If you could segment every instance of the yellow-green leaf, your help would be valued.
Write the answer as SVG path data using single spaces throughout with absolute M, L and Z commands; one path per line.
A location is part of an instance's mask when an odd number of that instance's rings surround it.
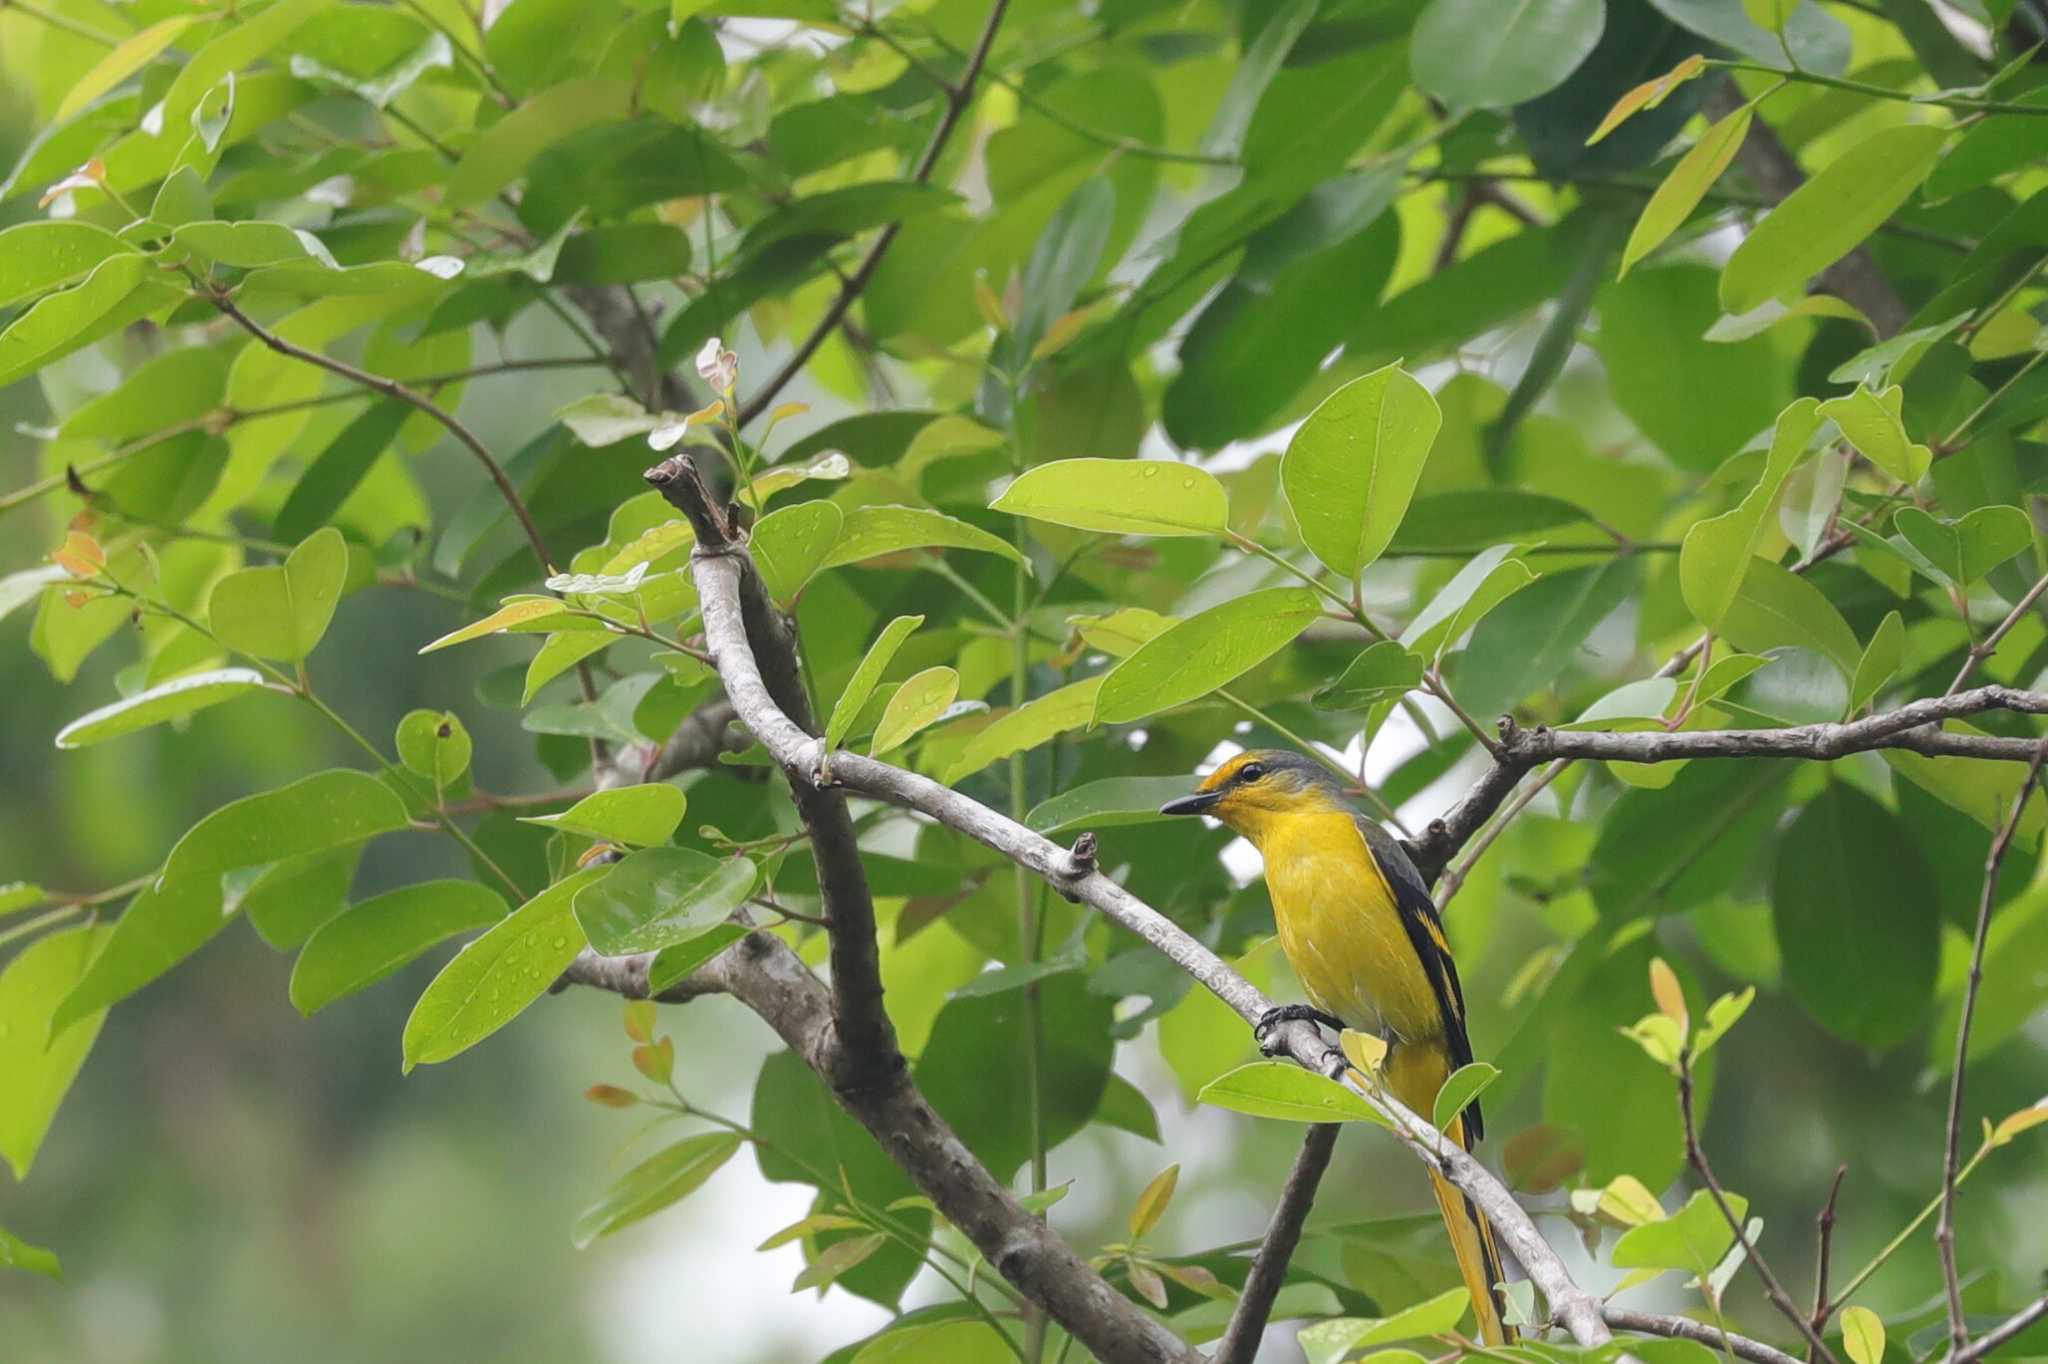
M 906 680 L 891 697 L 876 728 L 870 748 L 871 755 L 878 757 L 898 747 L 920 731 L 936 721 L 952 704 L 957 694 L 959 675 L 953 668 L 941 666 L 927 669 Z
M 569 609 L 568 604 L 556 598 L 527 597 L 511 602 L 490 615 L 438 638 L 419 650 L 421 654 L 435 651 L 565 612 Z
M 1331 570 L 1348 579 L 1378 558 L 1391 542 L 1403 518 L 1443 418 L 1429 390 L 1394 364 L 1347 383 L 1323 401 L 1294 434 L 1281 461 L 1281 484 L 1306 546 Z
M 1140 647 L 1105 676 L 1096 698 L 1095 723 L 1128 723 L 1199 698 L 1225 685 L 1285 647 L 1322 614 L 1321 599 L 1314 590 L 1305 587 L 1267 589 L 1246 594 L 1184 620 Z
M 1737 596 L 1781 488 L 1821 424 L 1817 402 L 1809 397 L 1796 400 L 1780 414 L 1760 479 L 1735 509 L 1694 525 L 1685 536 L 1680 556 L 1679 575 L 1682 596 L 1697 620 L 1710 629 L 1718 628 Z
M 1166 461 L 1087 458 L 1056 461 L 1031 469 L 1013 481 L 991 505 L 993 509 L 1074 528 L 1120 534 L 1163 536 L 1225 535 L 1228 527 L 1228 499 L 1220 482 L 1203 468 Z
M 1858 1305 L 1845 1308 L 1841 1321 L 1844 1348 L 1854 1364 L 1880 1364 L 1885 1351 L 1886 1335 L 1885 1326 L 1876 1313 L 1865 1307 Z
M 943 778 L 949 785 L 1011 754 L 1038 746 L 1060 733 L 1086 727 L 1094 716 L 1103 676 L 1096 676 L 1062 687 L 996 718 L 972 737 Z

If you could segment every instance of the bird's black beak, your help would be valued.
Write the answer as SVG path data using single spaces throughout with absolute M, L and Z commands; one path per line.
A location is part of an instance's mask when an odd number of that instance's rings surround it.
M 1221 800 L 1221 791 L 1211 791 L 1192 794 L 1168 802 L 1160 807 L 1159 813 L 1163 815 L 1190 815 L 1207 813 Z

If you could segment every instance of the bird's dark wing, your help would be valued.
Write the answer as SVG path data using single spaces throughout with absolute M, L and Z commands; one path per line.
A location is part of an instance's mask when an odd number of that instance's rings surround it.
M 1406 933 L 1429 978 L 1444 1024 L 1445 1039 L 1453 1071 L 1474 1060 L 1467 1030 L 1465 999 L 1440 917 L 1420 874 L 1397 841 L 1372 819 L 1359 811 L 1352 815 L 1392 891 Z M 1464 1112 L 1468 1139 L 1475 1144 L 1483 1134 L 1483 1117 L 1476 1099 Z

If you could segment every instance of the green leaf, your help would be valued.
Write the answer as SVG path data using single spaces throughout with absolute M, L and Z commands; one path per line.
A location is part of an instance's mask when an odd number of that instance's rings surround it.
M 1383 700 L 1398 698 L 1419 685 L 1425 668 L 1424 661 L 1397 641 L 1381 640 L 1371 645 L 1349 664 L 1337 679 L 1317 689 L 1311 701 L 1319 709 L 1338 711 L 1362 710 Z
M 910 549 L 935 548 L 962 548 L 997 554 L 1029 567 L 1029 561 L 1013 544 L 964 521 L 929 509 L 904 506 L 865 506 L 846 511 L 838 540 L 832 545 L 821 566 L 829 568 L 854 563 Z
M 1605 23 L 1605 7 L 1599 0 L 1518 0 L 1504 8 L 1491 0 L 1432 0 L 1416 23 L 1410 53 L 1417 86 L 1456 109 L 1499 108 L 1527 101 L 1560 85 L 1597 46 Z
M 310 234 L 274 222 L 209 220 L 183 224 L 172 232 L 172 244 L 210 262 L 237 268 L 251 268 L 312 259 L 329 268 L 338 268 L 327 248 Z
M 1549 686 L 1579 659 L 1594 628 L 1625 603 L 1640 581 L 1639 567 L 1627 557 L 1616 557 L 1596 566 L 1545 575 L 1478 623 L 1459 662 L 1456 679 L 1458 699 L 1475 715 L 1490 716 L 1502 713 L 1531 694 Z
M 324 636 L 344 587 L 348 565 L 347 545 L 339 531 L 327 526 L 301 542 L 282 564 L 241 570 L 218 581 L 207 603 L 210 628 L 229 647 L 266 658 L 297 662 L 308 656 Z
M 637 401 L 625 395 L 611 392 L 598 392 L 573 401 L 557 409 L 554 417 L 569 429 L 581 443 L 594 449 L 606 447 L 636 436 L 646 435 L 664 424 L 665 414 L 651 413 Z
M 549 887 L 469 943 L 440 972 L 421 995 L 405 1025 L 402 1045 L 404 1070 L 449 1060 L 499 1030 L 547 991 L 587 943 L 571 909 L 574 896 L 601 878 L 612 869 L 601 865 L 580 871 Z
M 2001 829 L 2025 776 L 2025 765 L 1997 760 L 1961 757 L 1931 757 L 1905 750 L 1885 750 L 1882 755 L 1887 763 L 1941 801 L 1962 812 L 1987 829 Z M 2048 812 L 2040 801 L 2030 801 L 2016 833 L 2020 846 L 2035 847 L 2048 820 Z M 1948 732 L 1975 733 L 1983 732 L 1960 722 L 1950 722 Z
M 1721 621 L 1720 634 L 1736 647 L 1750 653 L 1762 653 L 1777 647 L 1794 646 L 1815 650 L 1831 660 L 1846 677 L 1852 677 L 1861 659 L 1861 647 L 1838 609 L 1811 583 L 1766 559 L 1752 559 L 1736 597 Z
M 557 616 L 570 609 L 569 604 L 557 598 L 523 597 L 508 603 L 489 616 L 437 638 L 419 650 L 421 655 L 488 635 L 525 626 Z
M 295 33 L 305 22 L 329 7 L 329 0 L 280 0 L 259 12 L 221 27 L 180 70 L 163 98 L 163 127 L 174 130 L 186 125 L 204 97 L 233 72 L 238 72 L 258 60 Z
M 757 869 L 745 856 L 721 860 L 687 848 L 653 847 L 634 852 L 617 864 L 607 878 L 577 892 L 572 908 L 592 947 L 603 956 L 618 957 L 657 951 L 690 941 L 722 923 L 745 901 L 756 883 Z
M 312 535 L 335 516 L 366 479 L 380 456 L 398 439 L 399 431 L 415 409 L 397 400 L 387 399 L 372 404 L 346 426 L 306 469 L 272 522 L 274 538 L 293 543 Z
M 871 741 L 870 754 L 877 757 L 894 749 L 937 720 L 952 704 L 957 694 L 959 675 L 954 668 L 939 666 L 924 670 L 905 681 L 889 699 Z
M 42 905 L 48 898 L 48 892 L 41 886 L 31 882 L 15 881 L 0 884 L 0 916 L 16 913 L 22 910 Z
M 1430 391 L 1396 365 L 1390 365 L 1346 384 L 1321 403 L 1294 434 L 1281 461 L 1281 483 L 1305 544 L 1325 565 L 1344 578 L 1352 578 L 1381 555 L 1400 526 L 1443 417 Z
M 364 846 L 354 844 L 270 863 L 245 883 L 238 877 L 240 908 L 262 940 L 276 951 L 297 949 L 319 928 L 348 909 L 350 891 Z
M 979 1320 L 964 1319 L 921 1324 L 905 1324 L 892 1327 L 860 1347 L 849 1364 L 999 1364 L 1016 1358 L 1010 1343 L 996 1329 Z
M 1445 1131 L 1501 1074 L 1498 1068 L 1484 1062 L 1474 1061 L 1461 1067 L 1446 1079 L 1436 1095 L 1432 1110 L 1433 1120 L 1439 1131 Z
M 0 231 L 0 307 L 8 307 L 48 290 L 76 282 L 111 257 L 136 254 L 137 248 L 105 229 L 79 220 L 49 220 L 22 223 Z
M 1303 587 L 1266 589 L 1249 593 L 1182 621 L 1145 644 L 1106 674 L 1096 698 L 1095 723 L 1128 723 L 1199 698 L 1237 678 L 1282 649 L 1322 614 L 1321 598 L 1314 590 Z
M 825 734 L 827 752 L 837 748 L 851 731 L 853 725 L 901 645 L 926 620 L 923 615 L 895 617 L 882 631 L 863 657 L 846 684 L 832 710 Z
M 1809 1014 L 1837 1037 L 1880 1051 L 1902 1042 L 1917 1030 L 1932 1004 L 1941 931 L 1935 884 L 1911 829 L 1871 797 L 1841 782 L 1831 782 L 1794 820 L 1779 842 L 1770 896 L 1787 985 Z
M 1857 1305 L 1844 1309 L 1841 1320 L 1841 1328 L 1844 1348 L 1853 1364 L 1881 1364 L 1885 1352 L 1886 1332 L 1882 1319 L 1869 1308 Z
M 1035 832 L 1049 836 L 1077 829 L 1098 829 L 1164 821 L 1169 817 L 1158 814 L 1159 806 L 1190 791 L 1190 778 L 1177 775 L 1107 778 L 1073 787 L 1040 803 L 1027 814 L 1024 824 Z
M 443 192 L 443 201 L 451 211 L 480 203 L 520 176 L 537 156 L 577 131 L 626 116 L 634 91 L 629 83 L 596 77 L 568 82 L 533 95 L 479 136 L 461 156 Z
M 471 881 L 441 880 L 412 885 L 367 899 L 324 924 L 309 937 L 295 964 L 288 989 L 292 1004 L 307 1016 L 388 977 L 437 944 L 460 933 L 500 922 L 508 910 L 503 898 L 485 886 Z
M 1864 456 L 1893 479 L 1913 486 L 1926 475 L 1933 458 L 1929 447 L 1910 441 L 1901 418 L 1904 390 L 1895 384 L 1881 392 L 1860 385 L 1850 394 L 1823 402 L 1818 409 L 1820 417 L 1836 422 L 1844 437 Z
M 1614 1245 L 1612 1258 L 1616 1268 L 1680 1269 L 1704 1277 L 1716 1267 L 1735 1242 L 1734 1231 L 1709 1192 L 1697 1191 L 1677 1214 L 1627 1230 Z M 1747 1214 L 1747 1201 L 1740 1194 L 1728 1194 L 1728 1205 L 1739 1219 Z
M 1504 601 L 1535 582 L 1536 576 L 1523 561 L 1509 558 L 1515 546 L 1498 545 L 1481 552 L 1466 564 L 1412 620 L 1397 641 L 1404 647 L 1432 662 Z
M 1719 297 L 1724 312 L 1740 314 L 1804 287 L 1809 279 L 1856 247 L 1906 202 L 1933 167 L 1950 130 L 1931 124 L 1906 124 L 1883 129 L 1850 148 L 1786 198 L 1741 241 L 1723 269 Z
M 0 1228 L 0 1268 L 14 1269 L 41 1274 L 52 1279 L 62 1280 L 60 1264 L 56 1255 L 46 1249 L 29 1244 L 4 1228 Z
M 410 712 L 399 722 L 396 734 L 396 747 L 402 764 L 406 769 L 430 782 L 437 793 L 452 789 L 468 770 L 472 754 L 472 741 L 461 721 L 453 712 L 436 712 L 422 709 Z
M 1906 541 L 1952 582 L 1963 586 L 1980 580 L 1993 569 L 2033 545 L 2033 528 L 2026 514 L 2017 507 L 1999 505 L 1978 508 L 1958 520 L 1938 519 L 1916 507 L 1904 507 L 1894 516 L 1894 528 Z
M 585 659 L 616 642 L 617 637 L 607 632 L 565 631 L 548 637 L 529 663 L 524 679 L 520 701 L 521 707 L 530 704 L 547 683 Z
M 7 385 L 179 299 L 179 292 L 149 275 L 145 257 L 130 253 L 113 255 L 101 261 L 80 284 L 45 297 L 9 322 L 0 334 L 0 386 Z
M 1338 1318 L 1318 1323 L 1299 1332 L 1297 1338 L 1310 1364 L 1333 1364 L 1357 1349 L 1385 1345 L 1402 1340 L 1434 1337 L 1455 1330 L 1470 1305 L 1470 1291 L 1461 1287 L 1446 1291 L 1384 1319 Z
M 146 66 L 173 44 L 193 21 L 193 15 L 179 15 L 159 21 L 125 38 L 108 52 L 87 72 L 70 86 L 51 118 L 54 123 L 63 123 Z
M 630 1170 L 576 1219 L 572 1234 L 573 1243 L 580 1249 L 677 1203 L 700 1187 L 740 1149 L 744 1139 L 731 1132 L 708 1132 L 683 1139 Z
M 1709 1052 L 1743 1015 L 1755 998 L 1756 989 L 1752 984 L 1739 992 L 1721 995 L 1708 1007 L 1702 1024 L 1696 1029 L 1693 1040 L 1694 1056 L 1699 1057 Z
M 1752 61 L 1783 71 L 1788 68 L 1787 48 L 1799 69 L 1827 76 L 1840 76 L 1846 71 L 1851 55 L 1851 36 L 1846 26 L 1817 3 L 1800 3 L 1792 8 L 1781 37 L 1758 26 L 1749 18 L 1743 0 L 1650 0 L 1651 4 L 1678 25 L 1742 54 Z
M 650 995 L 658 995 L 689 975 L 731 945 L 747 935 L 748 929 L 733 923 L 720 923 L 693 938 L 662 950 L 648 966 L 648 988 Z
M 833 1242 L 820 1250 L 793 1282 L 791 1292 L 814 1288 L 823 1289 L 863 1263 L 889 1242 L 886 1233 L 874 1232 Z
M 567 831 L 597 840 L 631 846 L 666 845 L 682 820 L 687 802 L 683 790 L 665 783 L 648 783 L 597 792 L 558 814 L 522 818 L 521 822 Z
M 1206 1083 L 1196 1097 L 1201 1102 L 1255 1116 L 1298 1122 L 1370 1121 L 1386 1127 L 1391 1125 L 1362 1098 L 1342 1084 L 1289 1063 L 1269 1060 L 1244 1064 Z
M 54 742 L 59 749 L 83 748 L 170 721 L 268 686 L 262 675 L 250 669 L 230 668 L 184 676 L 92 711 L 67 725 L 57 735 Z
M 779 603 L 789 604 L 824 563 L 841 535 L 844 519 L 839 507 L 829 502 L 813 501 L 779 509 L 762 518 L 752 532 L 749 548 L 771 597 Z
M 409 824 L 403 801 L 383 782 L 363 772 L 339 769 L 315 774 L 271 791 L 230 802 L 200 820 L 173 847 L 161 876 L 164 883 L 215 878 L 225 871 L 360 842 Z
M 1095 714 L 1099 692 L 1105 680 L 1098 675 L 1055 690 L 996 718 L 970 739 L 943 779 L 949 785 L 1009 755 L 1034 748 L 1059 734 L 1087 727 Z
M 1904 664 L 1905 631 L 1900 613 L 1895 610 L 1888 613 L 1874 632 L 1853 673 L 1846 716 L 1853 716 L 1870 702 Z
M 1822 423 L 1817 402 L 1809 397 L 1794 401 L 1778 418 L 1764 467 L 1757 484 L 1734 510 L 1695 524 L 1686 534 L 1680 556 L 1679 575 L 1682 594 L 1695 619 L 1710 629 L 1717 629 L 1737 597 L 1784 483 Z
M 1201 150 L 1206 154 L 1236 157 L 1242 152 L 1246 135 L 1257 108 L 1291 50 L 1314 17 L 1317 6 L 1309 0 L 1292 0 L 1274 7 L 1233 70 L 1212 121 L 1201 142 Z
M 72 1020 L 59 1020 L 60 1005 L 74 992 L 108 929 L 80 927 L 54 931 L 30 943 L 0 971 L 0 1090 L 7 1098 L 0 1106 L 0 1156 L 8 1160 L 17 1181 L 26 1179 L 58 1108 L 93 1045 L 105 1016 L 103 1007 L 80 1011 Z
M 1155 536 L 1221 536 L 1227 532 L 1229 508 L 1223 485 L 1203 468 L 1166 461 L 1087 458 L 1054 461 L 1028 470 L 1009 485 L 990 505 L 993 510 L 1084 530 Z

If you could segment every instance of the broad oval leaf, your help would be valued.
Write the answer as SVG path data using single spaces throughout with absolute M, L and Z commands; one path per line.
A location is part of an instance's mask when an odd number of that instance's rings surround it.
M 386 978 L 435 945 L 455 935 L 503 920 L 507 907 L 503 898 L 481 883 L 458 880 L 442 880 L 408 886 L 367 899 L 321 926 L 307 941 L 295 964 L 288 988 L 292 1004 L 307 1016 Z
M 208 622 L 216 635 L 229 646 L 261 657 L 297 662 L 309 655 L 325 633 L 346 580 L 348 561 L 347 545 L 338 530 L 325 526 L 296 547 L 282 564 L 241 570 L 216 583 L 208 602 Z
M 676 847 L 652 847 L 636 851 L 615 865 L 610 875 L 576 893 L 572 908 L 593 949 L 605 956 L 617 957 L 657 951 L 695 939 L 723 922 L 750 895 L 758 873 L 754 863 L 747 858 L 717 859 L 695 850 Z
M 647 976 L 649 995 L 659 995 L 746 935 L 750 930 L 738 924 L 721 923 L 689 940 L 662 950 L 649 965 Z
M 76 985 L 60 1002 L 49 1024 L 53 1036 L 80 1019 L 95 1015 L 151 983 L 206 943 L 225 926 L 229 913 L 217 875 L 176 882 L 162 882 L 145 888 L 133 897 Z
M 1880 392 L 1860 384 L 1851 394 L 1829 400 L 1819 405 L 1819 416 L 1835 421 L 1845 438 L 1872 463 L 1899 482 L 1916 485 L 1932 464 L 1932 453 L 1928 446 L 1910 440 L 1902 420 L 1903 389 L 1896 384 Z
M 1391 1123 L 1361 1097 L 1342 1084 L 1289 1063 L 1269 1060 L 1242 1065 L 1206 1083 L 1197 1095 L 1198 1101 L 1256 1116 L 1299 1122 L 1370 1121 L 1386 1127 Z
M 1446 1079 L 1433 1100 L 1432 1120 L 1440 1131 L 1444 1131 L 1502 1074 L 1498 1068 L 1486 1062 L 1473 1061 L 1459 1068 Z
M 954 668 L 938 666 L 923 671 L 906 680 L 890 698 L 878 723 L 871 743 L 870 754 L 877 757 L 894 749 L 937 720 L 952 704 L 957 694 L 959 675 Z
M 1735 1242 L 1734 1230 L 1709 1191 L 1694 1192 L 1683 1209 L 1669 1217 L 1644 1223 L 1625 1232 L 1614 1245 L 1612 1256 L 1616 1267 L 1685 1270 L 1703 1278 L 1713 1271 Z M 1728 1194 L 1729 1206 L 1739 1220 L 1747 1213 L 1747 1202 L 1740 1194 Z
M 1847 714 L 1852 716 L 1870 702 L 1904 664 L 1905 631 L 1901 614 L 1895 610 L 1888 613 L 1873 633 L 1852 675 Z
M 2025 513 L 2015 506 L 1982 506 L 1955 520 L 1939 519 L 1916 507 L 1904 507 L 1894 516 L 1894 527 L 1905 540 L 1948 579 L 1959 586 L 1975 582 L 2033 543 L 2032 525 Z
M 395 738 L 400 761 L 407 770 L 432 783 L 436 792 L 452 788 L 468 770 L 474 744 L 461 721 L 452 711 L 438 712 L 422 709 L 410 712 L 400 721 Z
M 1310 1364 L 1334 1364 L 1359 1349 L 1380 1346 L 1401 1340 L 1435 1337 L 1456 1329 L 1470 1305 L 1470 1291 L 1461 1287 L 1448 1290 L 1386 1318 L 1338 1318 L 1317 1323 L 1299 1332 L 1298 1339 Z M 1390 1364 L 1407 1351 L 1388 1351 L 1383 1359 Z
M 21 223 L 0 232 L 0 307 L 7 307 L 45 291 L 78 280 L 111 256 L 136 254 L 137 248 L 104 228 L 77 220 L 49 220 Z
M 1321 710 L 1361 710 L 1380 701 L 1396 698 L 1419 686 L 1425 667 L 1424 661 L 1398 641 L 1382 639 L 1367 647 L 1336 680 L 1324 685 L 1313 694 L 1312 703 Z
M 1810 278 L 1857 246 L 1907 201 L 1932 168 L 1951 130 L 1931 124 L 1907 124 L 1881 130 L 1845 152 L 1787 197 L 1742 240 L 1723 268 L 1719 293 L 1724 312 L 1743 314 L 1772 299 L 1802 289 Z
M 120 737 L 184 716 L 268 686 L 262 675 L 250 669 L 230 668 L 185 676 L 92 711 L 69 724 L 58 732 L 54 742 L 59 749 L 81 748 Z
M 825 735 L 827 750 L 837 748 L 845 738 L 901 645 L 924 621 L 924 615 L 896 617 L 884 628 L 864 655 L 843 689 L 831 712 Z
M 1740 589 L 1749 564 L 1761 540 L 1780 490 L 1822 423 L 1817 402 L 1809 397 L 1794 401 L 1778 418 L 1764 469 L 1757 484 L 1733 510 L 1695 525 L 1685 535 L 1679 565 L 1680 590 L 1695 618 L 1710 629 L 1718 628 Z
M 649 846 L 667 843 L 684 817 L 687 801 L 683 790 L 665 783 L 649 783 L 595 792 L 565 811 L 555 814 L 522 818 L 522 822 L 563 830 L 601 841 L 634 846 Z
M 26 945 L 0 972 L 0 1076 L 6 1076 L 7 1102 L 0 1105 L 0 1154 L 11 1166 L 17 1181 L 26 1179 L 57 1110 L 94 1043 L 104 1019 L 104 1005 L 98 1005 L 64 1021 L 57 1016 L 61 1005 L 73 993 L 109 930 L 103 927 L 75 927 L 52 932 Z
M 226 871 L 359 842 L 408 825 L 408 815 L 398 795 L 382 781 L 363 772 L 341 769 L 314 774 L 275 790 L 229 802 L 198 822 L 173 846 L 161 877 L 167 884 L 217 876 Z
M 1602 0 L 1460 0 L 1432 0 L 1415 24 L 1410 57 L 1417 86 L 1455 108 L 1500 108 L 1528 101 L 1560 85 L 1597 46 L 1607 18 Z
M 973 736 L 943 778 L 949 785 L 1011 754 L 1034 748 L 1059 734 L 1086 727 L 1094 715 L 1103 678 L 1099 676 L 1076 682 L 1034 699 L 997 718 Z
M 814 501 L 783 508 L 764 516 L 755 527 L 750 538 L 750 550 L 771 597 L 779 603 L 789 604 L 825 562 L 842 532 L 843 516 L 839 508 L 830 502 Z
M 1074 829 L 1094 829 L 1162 821 L 1170 817 L 1159 814 L 1160 805 L 1190 792 L 1190 778 L 1181 775 L 1108 778 L 1076 786 L 1049 798 L 1031 810 L 1024 821 L 1027 827 L 1047 837 Z
M 569 604 L 556 598 L 527 597 L 507 604 L 491 615 L 442 636 L 422 647 L 418 652 L 423 654 L 562 614 L 570 609 Z
M 1094 720 L 1097 724 L 1128 723 L 1205 696 L 1271 657 L 1303 632 L 1322 613 L 1321 599 L 1314 590 L 1304 587 L 1258 590 L 1183 620 L 1139 648 L 1106 675 L 1096 696 Z
M 1853 1364 L 1881 1364 L 1885 1352 L 1886 1330 L 1882 1319 L 1871 1309 L 1855 1304 L 1843 1310 L 1841 1325 L 1844 1348 Z
M 1166 461 L 1083 458 L 1056 461 L 1030 469 L 1013 481 L 990 505 L 995 510 L 1083 530 L 1155 536 L 1221 536 L 1227 532 L 1229 508 L 1223 485 L 1203 468 Z
M 1775 927 L 1790 991 L 1817 1023 L 1843 1039 L 1871 1049 L 1884 1049 L 1904 1041 L 1917 1030 L 1932 1004 L 1941 931 L 1934 880 L 1912 831 L 1871 797 L 1841 782 L 1831 782 L 1793 821 L 1780 840 L 1770 892 Z
M 549 887 L 468 944 L 440 972 L 421 995 L 407 1021 L 402 1038 L 403 1069 L 447 1061 L 499 1030 L 548 990 L 587 943 L 571 909 L 574 896 L 612 870 L 609 866 L 587 868 Z
M 705 1183 L 744 1143 L 739 1134 L 712 1131 L 683 1139 L 628 1171 L 602 1197 L 577 1218 L 571 1238 L 579 1249 L 673 1205 Z
M 820 566 L 833 568 L 911 549 L 962 548 L 997 554 L 1029 567 L 1029 561 L 1013 544 L 962 520 L 927 508 L 886 505 L 858 507 L 845 513 L 841 533 Z
M 1345 384 L 1321 403 L 1293 435 L 1281 463 L 1281 483 L 1305 544 L 1332 571 L 1349 579 L 1378 558 L 1395 537 L 1443 419 L 1436 400 L 1421 383 L 1394 364 Z

